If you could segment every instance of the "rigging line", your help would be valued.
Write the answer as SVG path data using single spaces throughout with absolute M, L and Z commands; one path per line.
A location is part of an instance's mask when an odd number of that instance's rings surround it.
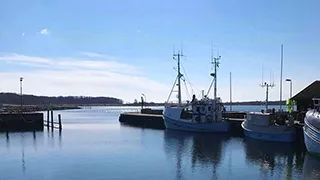
M 213 78 L 210 85 L 206 96 L 208 96 L 211 90 L 214 80 Z
M 186 79 L 189 84 L 191 88 L 192 93 L 194 93 L 194 91 L 191 83 L 188 77 L 184 67 L 182 63 L 181 66 L 185 75 Z
M 178 75 L 175 80 L 169 95 L 167 101 L 166 102 L 168 103 L 174 88 L 176 84 L 176 82 L 178 78 Z
M 185 81 L 184 80 L 184 84 L 186 89 L 187 96 L 190 100 L 191 98 L 191 97 L 188 91 L 187 85 Z
M 181 65 L 183 70 L 186 75 L 185 76 L 187 81 L 191 88 L 192 94 L 196 94 L 195 93 L 194 87 L 201 95 L 201 90 L 197 88 L 194 84 L 192 84 L 188 77 L 183 65 Z

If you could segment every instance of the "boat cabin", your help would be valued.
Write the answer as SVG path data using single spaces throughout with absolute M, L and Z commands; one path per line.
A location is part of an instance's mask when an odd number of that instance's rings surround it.
M 212 99 L 206 98 L 200 99 L 202 100 L 192 102 L 192 121 L 200 123 L 205 123 L 221 121 L 222 117 L 222 113 L 223 109 L 222 103 L 220 98 Z
M 270 113 L 255 112 L 251 112 L 247 114 L 247 121 L 249 121 L 252 125 L 263 126 L 269 126 L 271 124 L 272 118 Z

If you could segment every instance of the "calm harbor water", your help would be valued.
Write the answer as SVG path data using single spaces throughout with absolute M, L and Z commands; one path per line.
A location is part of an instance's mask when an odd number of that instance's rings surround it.
M 24 179 L 28 180 L 39 179 L 52 180 L 57 179 L 61 180 L 68 179 L 82 180 L 93 179 L 131 179 L 135 180 L 146 179 L 191 179 L 303 179 L 320 179 L 320 159 L 313 157 L 297 144 L 277 143 L 258 141 L 241 137 L 235 137 L 224 134 L 201 134 L 164 130 L 154 130 L 125 126 L 118 123 L 118 118 L 121 112 L 128 111 L 137 111 L 140 107 L 94 107 L 78 110 L 71 110 L 55 112 L 55 118 L 60 112 L 63 122 L 63 130 L 61 134 L 56 130 L 52 133 L 48 131 L 32 133 L 0 133 L 0 180 L 15 179 Z M 237 109 L 251 110 L 259 107 L 248 107 L 244 106 Z

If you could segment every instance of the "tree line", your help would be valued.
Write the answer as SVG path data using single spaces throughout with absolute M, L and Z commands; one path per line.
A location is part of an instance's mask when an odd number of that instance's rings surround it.
M 43 96 L 27 95 L 23 95 L 22 98 L 22 103 L 26 105 L 41 105 L 58 104 L 81 105 L 102 104 L 114 105 L 123 104 L 123 100 L 117 98 L 109 97 L 100 97 L 78 96 L 59 96 L 55 97 Z M 0 104 L 21 104 L 21 97 L 19 94 L 13 93 L 0 93 Z

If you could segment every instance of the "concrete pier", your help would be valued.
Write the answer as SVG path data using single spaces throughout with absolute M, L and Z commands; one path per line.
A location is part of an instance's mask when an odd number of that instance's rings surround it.
M 24 131 L 43 131 L 43 113 L 22 113 L 24 114 L 18 113 L 1 113 L 0 116 L 0 131 L 7 131 L 11 132 Z
M 161 111 L 161 115 L 159 110 L 155 111 L 151 114 L 146 114 L 142 112 L 149 112 L 149 110 L 146 111 L 138 112 L 132 112 L 122 113 L 119 118 L 119 122 L 133 126 L 156 129 L 165 129 L 164 120 Z M 234 118 L 229 118 L 230 122 L 230 132 L 235 135 L 243 135 L 243 131 L 241 127 L 241 123 L 245 120 L 244 119 Z M 232 117 L 242 117 L 242 114 L 238 115 L 235 114 L 237 113 L 233 113 Z
M 119 118 L 119 121 L 122 123 L 134 126 L 149 128 L 158 129 L 165 129 L 164 121 L 162 115 L 156 114 L 145 114 L 138 112 L 132 112 L 128 113 L 122 113 Z

